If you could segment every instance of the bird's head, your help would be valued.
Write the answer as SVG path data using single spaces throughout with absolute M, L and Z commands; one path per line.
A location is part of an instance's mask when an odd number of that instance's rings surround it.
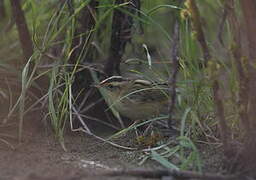
M 118 93 L 118 94 L 122 91 L 123 91 L 129 87 L 132 83 L 132 80 L 130 79 L 125 78 L 121 76 L 112 76 L 102 81 L 97 85 L 96 86 L 96 87 L 101 88 L 103 88 L 109 92 L 114 93 Z

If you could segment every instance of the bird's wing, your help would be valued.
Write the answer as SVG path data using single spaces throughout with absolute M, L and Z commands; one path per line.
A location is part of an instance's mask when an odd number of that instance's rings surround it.
M 127 98 L 128 96 L 129 100 L 133 101 L 136 103 L 152 103 L 166 101 L 168 100 L 168 90 L 167 86 L 161 86 L 155 85 L 145 86 L 141 85 L 136 86 L 136 85 L 129 91 L 131 92 L 127 93 Z

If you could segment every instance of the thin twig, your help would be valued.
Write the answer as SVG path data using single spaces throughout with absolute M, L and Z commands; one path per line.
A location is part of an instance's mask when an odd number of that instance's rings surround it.
M 234 4 L 234 0 L 228 0 L 230 1 L 225 1 L 226 7 L 228 11 L 228 20 L 231 27 L 232 28 L 230 28 L 233 34 L 233 43 L 232 52 L 235 62 L 236 68 L 238 73 L 239 85 L 239 99 L 238 103 L 239 109 L 239 114 L 241 123 L 244 127 L 245 131 L 247 134 L 247 136 L 249 136 L 251 129 L 251 127 L 248 114 L 249 94 L 250 82 L 250 78 L 248 77 L 248 73 L 245 72 L 248 70 L 248 63 L 242 62 L 242 47 L 241 40 L 242 42 L 241 35 L 241 30 L 237 17 L 235 13 Z
M 218 40 L 219 40 L 222 46 L 224 46 L 224 41 L 223 43 L 222 35 L 224 28 L 225 23 L 227 18 L 228 12 L 228 10 L 227 1 L 225 1 L 223 12 L 221 19 L 221 21 L 218 29 L 218 33 L 217 37 L 218 35 Z
M 71 130 L 74 132 L 80 131 L 85 133 L 89 135 L 94 137 L 95 138 L 111 145 L 115 147 L 127 150 L 137 150 L 137 148 L 133 148 L 120 145 L 112 142 L 96 135 L 91 132 L 89 128 L 85 123 L 80 115 L 72 105 L 72 109 L 76 114 L 76 115 L 78 118 L 83 127 L 84 128 L 79 127 L 81 128 L 74 129 L 73 127 L 72 118 L 70 121 Z
M 203 51 L 204 59 L 204 67 L 207 66 L 208 60 L 212 59 L 211 58 L 211 56 L 209 50 L 204 33 L 202 26 L 201 20 L 200 13 L 196 4 L 196 1 L 192 0 L 188 0 L 189 9 L 191 13 L 192 17 L 192 23 L 195 33 L 196 31 L 196 35 L 198 42 L 199 42 L 201 47 Z
M 2 142 L 8 146 L 13 150 L 16 148 L 10 143 L 6 140 L 1 138 L 0 137 L 0 142 Z
M 176 84 L 177 76 L 179 69 L 179 56 L 178 58 L 179 52 L 179 23 L 180 22 L 176 21 L 174 27 L 174 35 L 172 51 L 173 71 L 171 76 L 170 76 L 168 81 L 169 85 L 169 91 L 170 97 L 168 109 L 169 115 L 168 123 L 168 127 L 171 128 L 173 124 L 172 120 L 174 119 L 172 118 L 173 114 L 176 100 Z
M 112 125 L 114 124 L 108 123 L 102 120 L 91 116 L 80 114 L 79 115 L 83 118 L 84 118 L 95 121 L 102 124 L 107 126 L 116 130 L 120 130 L 120 128 L 117 128 L 119 127 Z
M 105 139 L 94 134 L 89 132 L 82 128 L 78 128 L 76 129 L 72 129 L 73 132 L 78 132 L 80 131 L 85 133 L 99 140 L 109 144 L 115 147 L 126 150 L 135 151 L 133 150 L 138 150 L 137 148 L 133 148 L 120 145 Z

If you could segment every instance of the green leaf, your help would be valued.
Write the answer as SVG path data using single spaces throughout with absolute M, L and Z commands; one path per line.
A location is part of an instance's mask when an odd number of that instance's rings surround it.
M 160 163 L 162 165 L 167 168 L 176 169 L 174 170 L 179 170 L 179 168 L 174 164 L 170 162 L 165 158 L 163 157 L 155 151 L 151 151 L 152 155 L 151 153 L 151 158 L 156 161 Z

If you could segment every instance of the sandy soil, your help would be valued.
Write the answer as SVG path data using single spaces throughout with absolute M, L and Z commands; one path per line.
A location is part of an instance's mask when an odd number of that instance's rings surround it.
M 17 127 L 13 126 L 8 127 L 6 126 L 0 127 L 0 138 L 6 140 L 16 148 L 12 149 L 2 142 L 0 141 L 0 180 L 23 179 L 39 179 L 44 177 L 56 179 L 58 177 L 61 179 L 65 178 L 70 179 L 74 178 L 81 179 L 102 179 L 102 177 L 94 176 L 105 172 L 105 171 L 124 168 L 135 167 L 134 164 L 130 163 L 123 158 L 130 155 L 129 153 L 102 142 L 92 137 L 79 133 L 70 132 L 65 135 L 65 144 L 67 149 L 66 153 L 63 149 L 60 144 L 52 134 L 50 130 L 45 129 L 43 124 L 39 122 L 34 123 L 31 119 L 24 128 L 23 135 L 23 143 L 18 144 L 17 140 L 5 136 L 8 135 L 14 136 L 17 132 Z
M 0 180 L 43 180 L 64 179 L 68 180 L 95 179 L 138 179 L 140 178 L 122 177 L 116 177 L 114 178 L 98 176 L 110 170 L 134 168 L 139 167 L 136 160 L 132 161 L 136 155 L 136 152 L 126 151 L 114 147 L 101 141 L 97 140 L 93 137 L 81 133 L 69 132 L 65 134 L 65 143 L 67 150 L 65 153 L 60 144 L 52 134 L 50 130 L 41 123 L 36 122 L 36 124 L 33 119 L 28 122 L 29 126 L 24 126 L 23 139 L 24 139 L 22 143 L 18 144 L 16 140 L 12 140 L 12 138 L 5 138 L 1 135 L 0 138 L 7 140 L 15 146 L 13 150 L 4 143 L 0 143 Z M 0 134 L 16 134 L 17 128 L 11 126 L 7 128 L 5 127 L 0 129 Z M 209 160 L 207 163 L 208 170 L 216 170 L 216 164 L 213 160 L 217 158 L 208 158 L 210 154 L 205 154 Z M 159 165 L 151 164 L 146 167 L 154 168 L 159 167 Z

